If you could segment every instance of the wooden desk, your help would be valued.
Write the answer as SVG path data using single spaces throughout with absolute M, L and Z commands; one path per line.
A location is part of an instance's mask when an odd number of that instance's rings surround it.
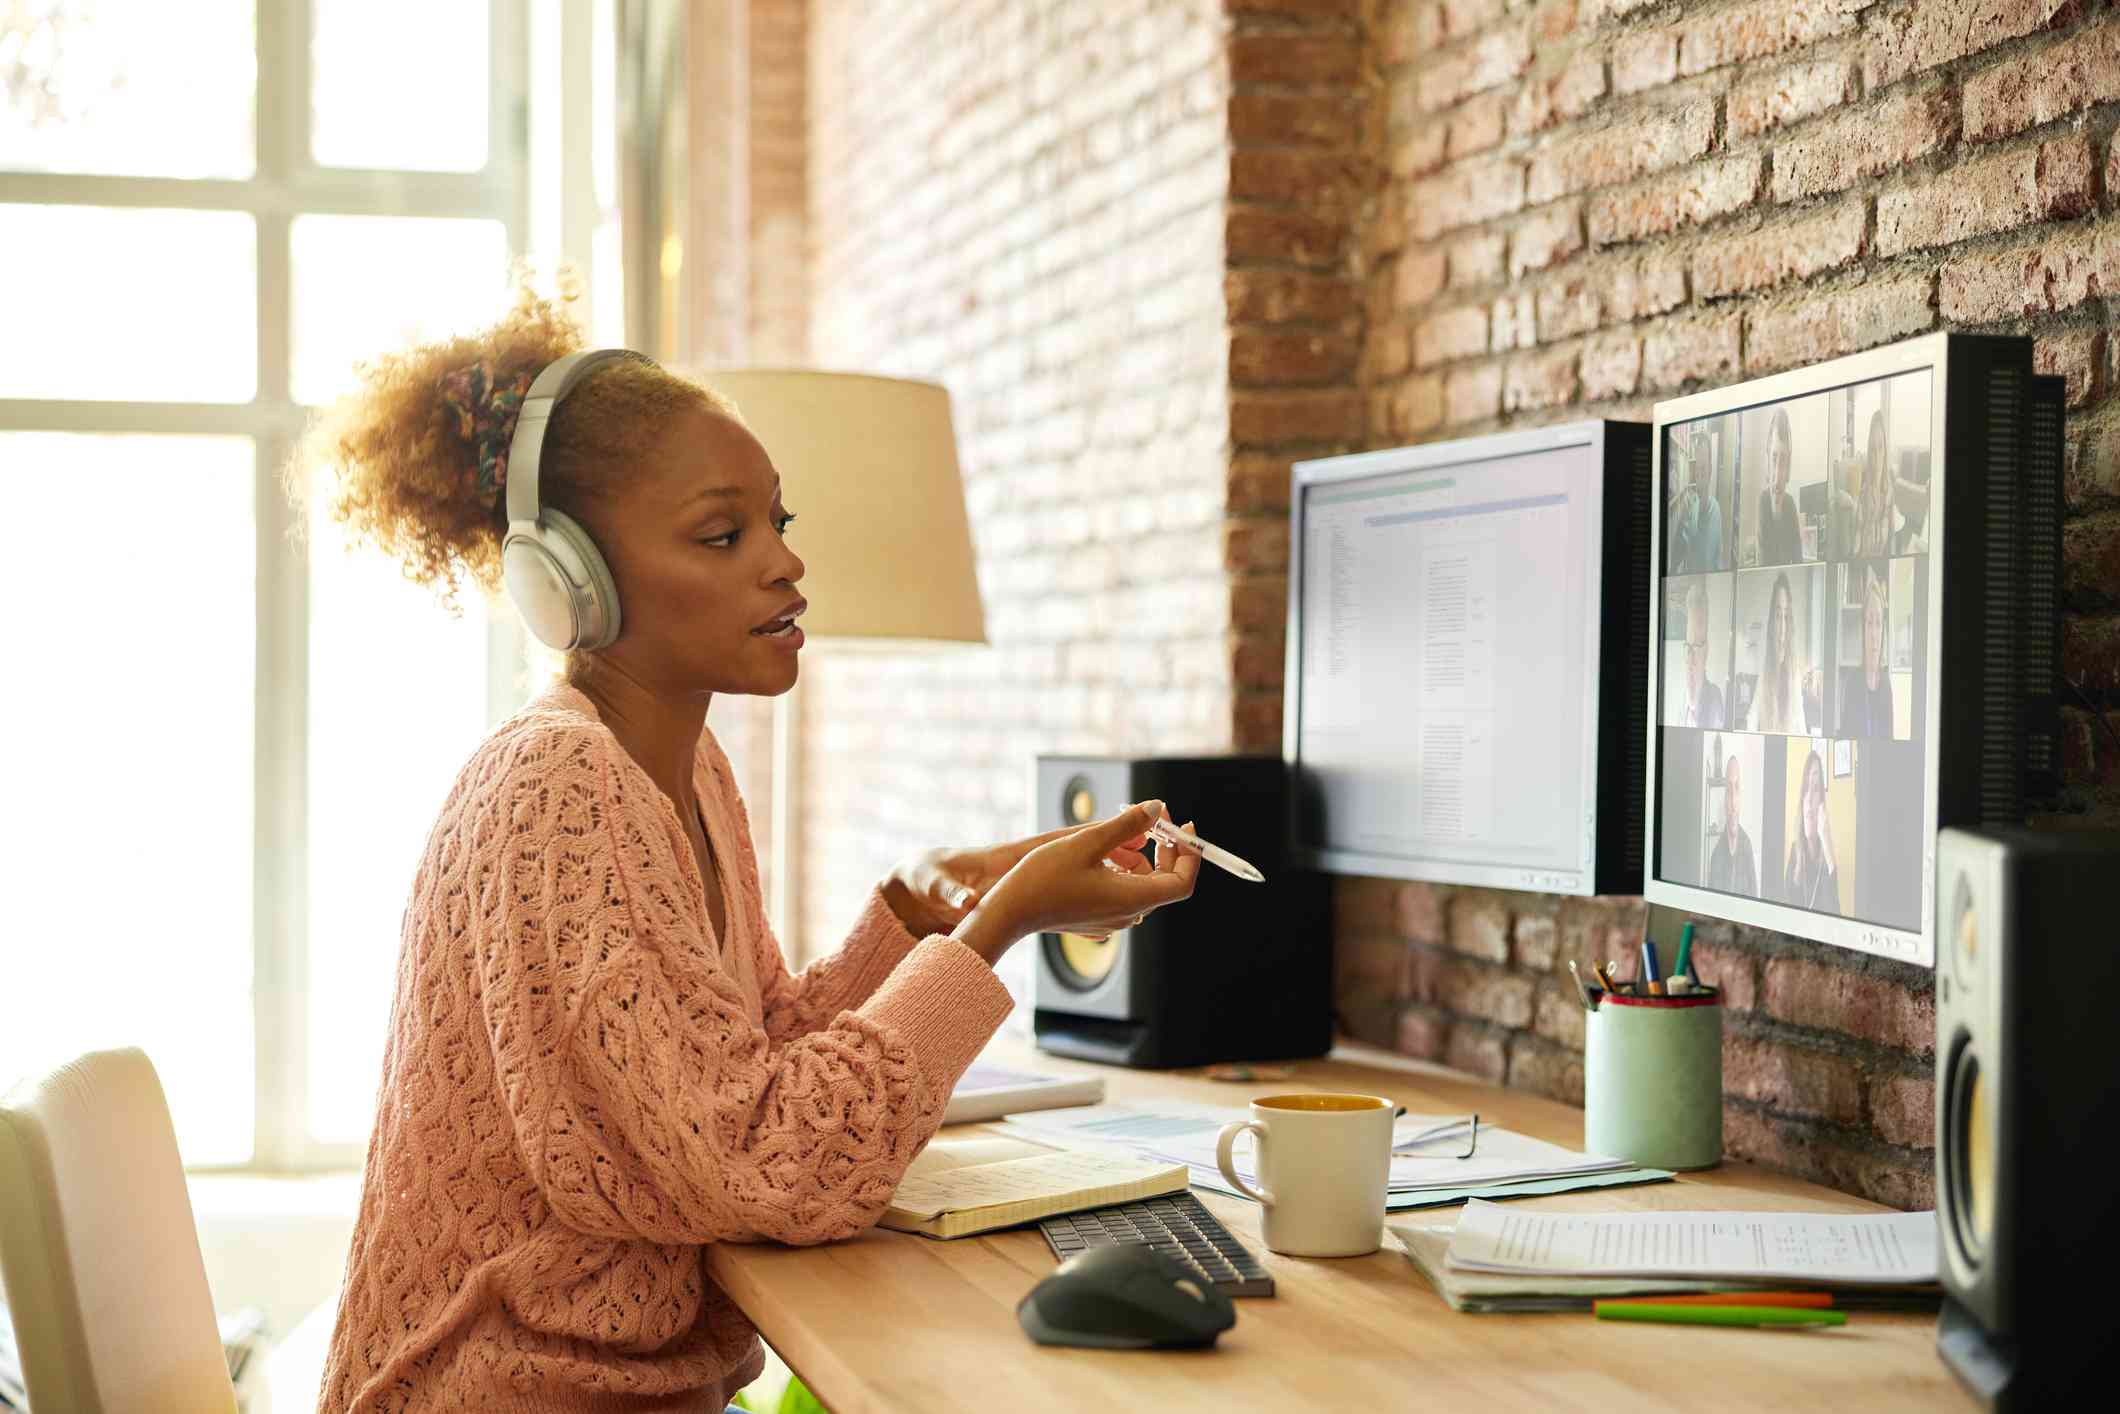
M 1296 1259 L 1267 1252 L 1251 1202 L 1203 1191 L 1200 1199 L 1271 1267 L 1278 1295 L 1237 1301 L 1238 1321 L 1212 1351 L 1118 1352 L 1036 1346 L 1019 1329 L 1014 1307 L 1056 1265 L 1035 1226 L 947 1242 L 883 1231 L 818 1247 L 709 1246 L 708 1270 L 833 1413 L 1058 1410 L 1542 1410 L 1586 1408 L 1825 1411 L 1975 1407 L 1935 1355 L 1932 1316 L 1857 1314 L 1844 1329 L 1805 1332 L 1622 1325 L 1575 1315 L 1466 1315 L 1450 1311 L 1387 1236 L 1382 1251 L 1353 1259 Z M 1333 1089 L 1390 1096 L 1419 1113 L 1466 1112 L 1549 1141 L 1581 1147 L 1581 1111 L 1559 1103 L 1487 1085 L 1447 1070 L 1351 1049 L 1297 1066 L 1289 1083 L 1216 1083 L 1195 1072 L 1141 1072 L 1076 1063 L 999 1040 L 987 1059 L 1053 1073 L 1105 1075 L 1110 1101 L 1192 1100 L 1239 1107 L 1277 1089 Z M 1781 1209 L 1795 1211 L 1883 1211 L 1877 1204 L 1734 1162 L 1669 1183 L 1515 1200 L 1540 1210 Z M 1437 1219 L 1451 1208 L 1390 1215 L 1387 1221 Z

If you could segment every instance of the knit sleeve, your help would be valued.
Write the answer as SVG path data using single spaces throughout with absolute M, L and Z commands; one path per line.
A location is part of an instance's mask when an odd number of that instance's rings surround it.
M 872 887 L 850 932 L 836 950 L 811 962 L 798 974 L 791 974 L 764 910 L 759 871 L 748 812 L 725 754 L 709 732 L 701 739 L 737 843 L 735 879 L 742 906 L 747 910 L 767 1033 L 777 1043 L 818 1030 L 840 1012 L 864 1003 L 920 941 L 908 932 L 877 887 Z
M 872 1224 L 938 1122 L 952 1087 L 1008 1011 L 1008 995 L 988 966 L 960 943 L 940 936 L 918 944 L 872 996 L 811 1033 L 779 1046 L 751 1019 L 736 979 L 723 969 L 683 907 L 679 874 L 655 812 L 610 757 L 617 748 L 593 731 L 549 726 L 525 734 L 471 831 L 476 887 L 480 1000 L 509 1114 L 530 1173 L 560 1221 L 591 1236 L 675 1244 L 763 1238 L 798 1244 L 846 1237 Z

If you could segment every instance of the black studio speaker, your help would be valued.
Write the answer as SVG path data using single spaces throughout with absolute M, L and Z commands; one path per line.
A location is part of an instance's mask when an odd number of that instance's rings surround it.
M 2120 1264 L 2120 1193 L 2107 1166 L 2120 1128 L 2120 1063 L 2113 1039 L 2120 1022 L 2119 832 L 2051 832 L 1990 828 L 1940 830 L 1937 839 L 1937 1106 L 1936 1195 L 1945 1300 L 1938 1326 L 1938 1353 L 1988 1409 L 2003 1410 L 2077 1407 L 2112 1397 L 2109 1345 L 2115 1314 L 2102 1294 Z
M 1286 864 L 1287 768 L 1279 756 L 1172 758 L 1040 756 L 1036 765 L 1036 831 L 1087 823 L 1142 799 L 1163 799 L 1175 823 L 1196 822 L 1202 837 L 1253 863 L 1266 877 L 1263 883 L 1247 882 L 1203 862 L 1192 898 L 1152 912 L 1142 925 L 1099 939 L 1049 932 L 1036 937 L 1033 1028 L 1036 1045 L 1055 1054 L 1138 1067 L 1162 1068 L 1228 1061 L 1289 1059 L 1322 1055 L 1331 1047 L 1331 936 L 1323 879 Z

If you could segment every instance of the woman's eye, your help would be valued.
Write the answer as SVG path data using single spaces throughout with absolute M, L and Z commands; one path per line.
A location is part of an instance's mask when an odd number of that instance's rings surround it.
M 717 548 L 731 548 L 740 538 L 741 530 L 732 530 L 718 536 L 700 539 L 697 543 Z M 776 532 L 785 535 L 787 528 L 797 517 L 792 513 L 786 513 L 774 520 Z

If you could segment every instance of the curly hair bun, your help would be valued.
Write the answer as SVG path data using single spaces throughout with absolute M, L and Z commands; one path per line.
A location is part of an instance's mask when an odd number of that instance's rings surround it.
M 282 485 L 299 510 L 316 498 L 359 541 L 366 540 L 401 562 L 405 576 L 439 591 L 451 608 L 465 575 L 491 596 L 501 592 L 506 506 L 494 457 L 513 421 L 504 401 L 550 363 L 585 346 L 581 332 L 558 304 L 536 293 L 519 267 L 514 305 L 495 325 L 475 333 L 424 343 L 359 365 L 357 388 L 315 416 L 282 470 Z M 545 431 L 539 463 L 539 500 L 588 525 L 586 508 L 632 484 L 681 411 L 702 411 L 742 421 L 733 403 L 696 380 L 643 359 L 613 360 L 572 391 Z M 562 301 L 574 298 L 562 283 Z
M 479 490 L 478 439 L 445 400 L 443 381 L 452 370 L 479 363 L 503 380 L 535 371 L 583 345 L 582 335 L 565 312 L 519 277 L 513 307 L 490 328 L 389 353 L 358 366 L 358 387 L 315 414 L 281 472 L 283 488 L 299 509 L 319 499 L 356 540 L 366 540 L 401 562 L 408 577 L 441 592 L 453 604 L 463 575 L 490 593 L 498 592 L 505 509 Z

